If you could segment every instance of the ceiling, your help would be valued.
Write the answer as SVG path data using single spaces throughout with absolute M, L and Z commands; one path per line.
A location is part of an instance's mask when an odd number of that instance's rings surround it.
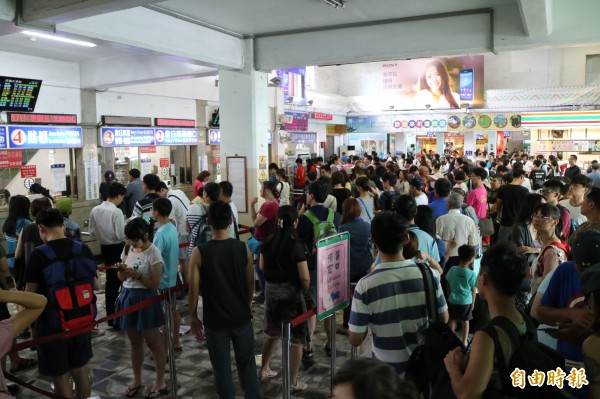
M 349 0 L 345 8 L 335 9 L 320 0 L 127 0 L 60 0 L 41 2 L 37 0 L 0 0 L 0 51 L 12 52 L 80 63 L 82 68 L 96 68 L 86 75 L 102 73 L 102 60 L 122 60 L 124 71 L 132 68 L 125 64 L 129 58 L 139 63 L 140 57 L 150 56 L 148 60 L 160 60 L 161 65 L 143 78 L 154 81 L 207 73 L 207 67 L 216 74 L 219 69 L 238 69 L 249 64 L 249 43 L 254 49 L 254 68 L 266 71 L 279 67 L 335 64 L 463 54 L 477 54 L 527 48 L 580 44 L 599 40 L 600 26 L 594 18 L 600 12 L 600 2 L 596 0 L 579 0 L 576 7 L 568 0 Z M 19 33 L 23 28 L 15 26 L 14 20 L 24 21 L 27 26 L 54 26 L 58 35 L 96 42 L 96 48 L 85 48 L 39 39 L 35 42 Z M 493 9 L 495 14 L 471 13 L 475 9 Z M 339 25 L 359 24 L 362 28 L 342 29 Z M 414 18 L 412 22 L 388 22 L 402 18 Z M 443 13 L 453 13 L 452 17 L 438 18 Z M 113 73 L 120 72 L 117 64 Z M 195 69 L 187 65 L 202 66 Z
M 249 35 L 326 26 L 419 16 L 481 8 L 504 6 L 508 4 L 515 4 L 516 0 L 417 0 L 347 0 L 347 7 L 336 9 L 319 0 L 218 0 L 171 0 L 155 4 L 156 6 L 166 10 L 188 16 L 199 21 L 223 28 L 230 31 L 245 35 Z

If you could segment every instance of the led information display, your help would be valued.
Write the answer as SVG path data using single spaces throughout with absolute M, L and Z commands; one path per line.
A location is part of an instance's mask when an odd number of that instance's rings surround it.
M 39 93 L 42 81 L 40 80 L 19 78 L 0 76 L 0 111 L 11 111 L 33 112 Z

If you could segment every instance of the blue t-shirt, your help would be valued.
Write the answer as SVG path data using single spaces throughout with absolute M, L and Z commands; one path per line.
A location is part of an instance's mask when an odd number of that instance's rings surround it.
M 430 235 L 426 232 L 422 230 L 416 225 L 409 226 L 409 231 L 411 231 L 417 236 L 419 244 L 418 248 L 421 252 L 429 254 L 436 262 L 440 263 L 440 256 L 437 243 L 435 239 Z
M 154 237 L 153 244 L 160 250 L 163 260 L 164 265 L 159 288 L 164 289 L 174 287 L 177 281 L 178 264 L 179 244 L 177 230 L 173 223 L 167 223 L 159 227 Z
M 569 308 L 583 308 L 585 297 L 582 292 L 580 276 L 577 272 L 575 266 L 575 262 L 570 261 L 560 264 L 555 271 L 541 300 L 541 305 L 560 309 Z M 582 362 L 582 345 L 572 344 L 564 341 L 558 340 L 557 345 L 557 350 L 567 359 L 579 362 Z
M 429 206 L 433 211 L 434 215 L 434 219 L 438 219 L 439 217 L 448 213 L 447 204 L 447 198 L 442 198 L 430 203 Z
M 450 269 L 445 277 L 449 284 L 450 288 L 450 295 L 448 301 L 449 302 L 456 305 L 469 305 L 473 303 L 472 288 L 477 287 L 477 277 L 473 271 L 467 267 L 454 266 Z

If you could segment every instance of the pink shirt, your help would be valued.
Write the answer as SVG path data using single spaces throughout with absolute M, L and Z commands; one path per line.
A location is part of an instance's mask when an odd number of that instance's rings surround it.
M 12 321 L 9 318 L 0 322 L 0 357 L 4 356 L 11 350 L 13 342 L 14 334 Z M 8 393 L 6 381 L 3 374 L 0 369 L 0 399 L 14 399 L 14 397 Z
M 474 209 L 478 218 L 487 218 L 487 191 L 483 185 L 479 187 L 474 189 L 468 194 L 466 201 L 467 205 L 472 206 Z

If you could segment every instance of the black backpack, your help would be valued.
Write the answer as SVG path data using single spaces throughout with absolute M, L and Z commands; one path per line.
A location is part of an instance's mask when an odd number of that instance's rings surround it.
M 197 232 L 194 239 L 194 245 L 196 248 L 212 239 L 212 232 L 209 225 L 207 221 L 208 209 L 208 205 L 200 205 L 206 207 L 205 211 L 205 215 L 201 217 L 196 225 L 192 229 L 192 233 L 196 227 L 197 228 Z
M 537 399 L 550 399 L 567 397 L 557 387 L 545 384 L 539 387 L 530 385 L 527 377 L 532 375 L 535 370 L 545 372 L 555 370 L 559 367 L 565 371 L 565 360 L 561 354 L 538 341 L 535 328 L 530 319 L 524 315 L 527 326 L 527 332 L 521 336 L 515 325 L 507 318 L 500 316 L 494 318 L 482 330 L 494 340 L 496 363 L 499 373 L 502 397 Z M 502 331 L 511 342 L 511 347 L 515 348 L 507 363 L 498 339 L 498 331 Z M 511 374 L 517 368 L 525 372 L 525 389 L 513 386 Z
M 379 202 L 381 203 L 380 210 L 383 211 L 392 211 L 393 209 L 393 205 L 397 196 L 395 191 L 390 191 L 384 190 L 380 198 L 383 200 Z
M 406 379 L 412 381 L 424 398 L 433 398 L 432 393 L 440 390 L 438 385 L 449 386 L 449 378 L 438 384 L 438 376 L 445 373 L 444 357 L 454 348 L 462 346 L 462 343 L 446 323 L 441 321 L 437 310 L 435 291 L 435 281 L 432 271 L 427 265 L 417 264 L 423 276 L 429 321 L 422 326 L 417 333 L 420 338 L 419 346 L 417 346 L 410 356 L 406 371 Z

